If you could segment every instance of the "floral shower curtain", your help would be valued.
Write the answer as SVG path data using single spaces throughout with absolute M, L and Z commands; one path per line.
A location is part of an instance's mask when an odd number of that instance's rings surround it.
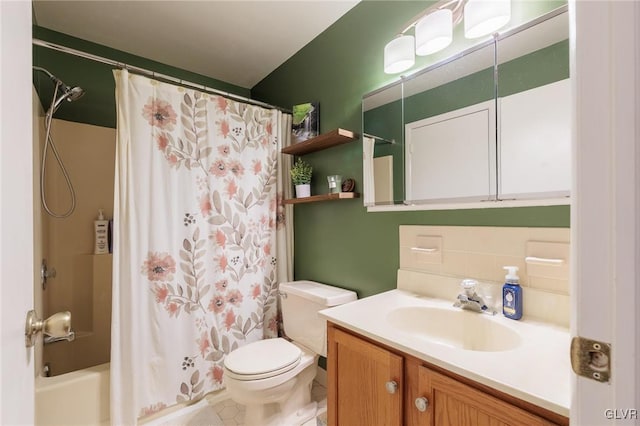
M 199 400 L 207 393 L 222 387 L 223 361 L 226 354 L 243 344 L 277 335 L 277 283 L 292 278 L 292 246 L 284 242 L 292 235 L 291 215 L 279 202 L 290 188 L 285 174 L 288 160 L 282 157 L 279 150 L 289 141 L 290 115 L 159 82 L 121 70 L 115 70 L 118 117 L 116 163 L 111 376 L 111 419 L 114 424 L 136 424 L 138 418 L 152 414 L 177 403 Z

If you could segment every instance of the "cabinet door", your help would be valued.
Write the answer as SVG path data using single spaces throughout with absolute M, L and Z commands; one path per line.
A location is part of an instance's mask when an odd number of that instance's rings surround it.
M 329 326 L 328 331 L 328 421 L 330 426 L 369 426 L 373 425 L 390 426 L 402 424 L 403 375 L 403 358 L 382 348 Z M 395 390 L 392 388 L 395 381 Z
M 544 426 L 552 425 L 548 421 L 476 389 L 470 387 L 453 379 L 430 370 L 421 366 L 419 370 L 419 398 L 426 398 L 428 402 L 428 407 L 417 416 L 413 416 L 420 425 L 439 426 Z

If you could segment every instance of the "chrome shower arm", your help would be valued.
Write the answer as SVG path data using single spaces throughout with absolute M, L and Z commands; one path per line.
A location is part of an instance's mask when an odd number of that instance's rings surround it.
M 55 76 L 50 72 L 44 68 L 37 66 L 32 66 L 33 69 L 44 73 L 55 83 L 53 84 L 58 84 L 63 88 L 67 87 L 60 79 Z

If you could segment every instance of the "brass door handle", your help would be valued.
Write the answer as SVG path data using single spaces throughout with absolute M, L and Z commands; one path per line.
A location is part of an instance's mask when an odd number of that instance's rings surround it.
M 32 310 L 27 313 L 25 328 L 26 347 L 32 347 L 35 343 L 35 338 L 37 333 L 41 332 L 45 335 L 52 338 L 63 338 L 69 336 L 71 333 L 71 313 L 68 311 L 59 312 L 44 320 L 39 319 L 35 311 Z

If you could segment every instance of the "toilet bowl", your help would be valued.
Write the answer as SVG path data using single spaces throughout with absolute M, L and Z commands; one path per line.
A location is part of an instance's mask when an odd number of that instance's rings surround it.
M 317 403 L 311 401 L 311 386 L 317 371 L 317 360 L 320 355 L 326 356 L 326 323 L 316 315 L 319 310 L 356 300 L 357 296 L 354 292 L 309 281 L 297 281 L 289 283 L 281 283 L 279 287 L 284 329 L 286 334 L 292 341 L 282 338 L 267 339 L 251 343 L 235 350 L 228 354 L 224 361 L 224 382 L 231 399 L 238 403 L 246 406 L 245 419 L 244 423 L 249 426 L 301 425 L 316 416 Z
M 258 368 L 249 361 L 249 357 L 242 357 L 242 363 L 235 357 L 225 364 L 224 382 L 232 400 L 246 406 L 245 425 L 292 425 L 304 423 L 315 415 L 315 406 L 310 399 L 310 389 L 315 376 L 318 355 L 307 349 L 281 338 L 263 340 L 243 347 L 237 350 L 247 348 L 246 353 L 260 357 L 262 367 Z M 273 352 L 287 357 L 278 359 Z M 268 345 L 261 344 L 272 342 L 276 344 Z

